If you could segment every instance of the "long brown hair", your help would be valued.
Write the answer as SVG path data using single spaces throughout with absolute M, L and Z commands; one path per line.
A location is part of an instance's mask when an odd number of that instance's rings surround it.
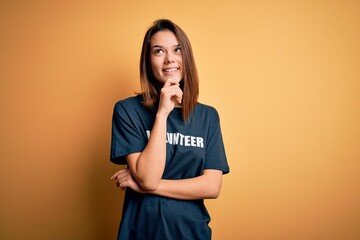
M 152 72 L 150 58 L 150 41 L 152 36 L 157 32 L 167 30 L 171 31 L 177 38 L 181 47 L 184 76 L 180 84 L 183 92 L 182 105 L 182 117 L 184 121 L 189 119 L 190 116 L 198 101 L 199 89 L 199 84 L 198 75 L 190 42 L 186 34 L 181 28 L 171 21 L 167 19 L 160 19 L 155 21 L 151 27 L 147 31 L 144 37 L 140 61 L 140 81 L 142 93 L 144 100 L 143 105 L 151 109 L 154 109 L 160 98 L 160 92 L 162 85 L 154 76 Z

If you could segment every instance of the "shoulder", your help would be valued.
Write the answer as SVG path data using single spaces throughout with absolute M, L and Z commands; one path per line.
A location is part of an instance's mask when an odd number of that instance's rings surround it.
M 143 102 L 143 98 L 140 94 L 135 96 L 129 97 L 119 101 L 115 103 L 113 111 L 113 115 L 114 117 L 127 118 L 133 118 L 136 116 L 146 116 L 150 114 L 151 114 L 150 110 L 145 108 L 142 103 Z
M 115 103 L 114 110 L 116 112 L 129 111 L 133 111 L 133 110 L 137 111 L 145 108 L 143 107 L 142 103 L 143 99 L 141 95 L 137 95 L 135 96 L 129 97 L 121 100 Z
M 130 106 L 131 107 L 141 106 L 142 104 L 143 99 L 141 95 L 135 95 L 137 96 L 133 96 L 117 101 L 115 104 L 115 108 L 120 107 L 126 107 Z
M 212 118 L 219 119 L 219 115 L 218 112 L 215 107 L 201 103 L 198 103 L 195 109 L 195 114 L 198 115 L 202 116 L 206 118 Z

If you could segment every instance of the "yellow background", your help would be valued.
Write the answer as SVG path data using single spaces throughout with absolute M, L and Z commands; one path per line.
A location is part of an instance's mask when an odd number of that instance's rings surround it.
M 170 18 L 183 28 L 192 42 L 200 77 L 200 101 L 217 107 L 220 114 L 223 133 L 231 173 L 225 176 L 221 196 L 216 200 L 206 200 L 212 219 L 213 239 L 218 240 L 344 240 L 360 240 L 360 1 L 275 1 L 248 0 L 232 1 L 145 1 L 134 0 L 130 1 L 0 1 L 0 191 L 0 239 L 115 239 L 120 218 L 123 194 L 108 178 L 120 167 L 109 163 L 111 116 L 114 103 L 139 91 L 138 64 L 143 35 L 152 21 L 158 18 Z

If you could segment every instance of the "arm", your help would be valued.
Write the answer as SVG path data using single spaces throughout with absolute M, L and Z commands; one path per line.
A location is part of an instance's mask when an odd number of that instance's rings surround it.
M 157 115 L 148 143 L 143 152 L 139 153 L 134 153 L 127 156 L 127 160 L 131 173 L 142 188 L 148 190 L 155 190 L 158 185 L 164 170 L 166 158 L 166 138 L 166 123 L 167 117 L 162 115 Z
M 213 199 L 218 197 L 220 193 L 222 181 L 222 171 L 218 170 L 204 170 L 203 175 L 193 178 L 177 180 L 161 180 L 156 190 L 151 191 L 147 190 L 143 190 L 133 177 L 128 169 L 124 169 L 117 172 L 112 178 L 112 179 L 116 181 L 118 187 L 124 188 L 129 187 L 135 191 L 146 194 L 153 194 L 166 197 L 183 200 L 206 199 Z
M 169 79 L 165 83 L 161 91 L 159 107 L 148 143 L 142 153 L 134 153 L 127 156 L 127 161 L 131 172 L 133 176 L 142 189 L 150 191 L 157 189 L 164 170 L 166 159 L 166 128 L 167 118 L 169 114 L 177 104 L 181 103 L 182 93 L 177 80 Z
M 206 199 L 215 199 L 219 196 L 221 188 L 222 180 L 222 172 L 218 170 L 204 170 L 203 175 L 194 178 L 177 180 L 161 180 L 157 190 L 148 192 L 149 193 L 171 198 L 183 200 Z

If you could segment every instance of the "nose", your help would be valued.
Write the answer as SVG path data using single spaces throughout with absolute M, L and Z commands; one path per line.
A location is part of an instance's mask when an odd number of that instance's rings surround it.
M 164 63 L 165 62 L 166 64 L 173 63 L 175 61 L 174 58 L 173 53 L 169 52 L 165 55 Z

